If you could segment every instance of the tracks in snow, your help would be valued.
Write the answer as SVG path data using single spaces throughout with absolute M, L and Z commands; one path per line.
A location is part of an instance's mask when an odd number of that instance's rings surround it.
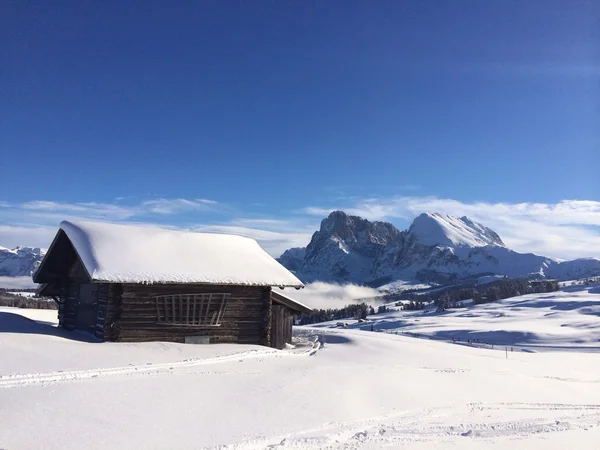
M 296 351 L 282 351 L 268 348 L 252 350 L 209 358 L 198 358 L 188 359 L 176 362 L 162 363 L 150 363 L 118 367 L 83 370 L 6 375 L 0 376 L 0 389 L 4 389 L 54 384 L 64 382 L 122 376 L 141 375 L 155 375 L 175 372 L 179 370 L 202 366 L 255 359 L 310 356 L 314 355 L 318 350 L 322 348 L 321 343 L 316 340 L 309 346 Z
M 214 447 L 213 450 L 248 450 L 288 448 L 297 449 L 319 448 L 332 450 L 349 449 L 396 448 L 418 442 L 434 441 L 439 444 L 444 443 L 460 444 L 462 439 L 483 439 L 498 438 L 521 439 L 544 433 L 562 432 L 579 429 L 586 430 L 600 425 L 600 405 L 539 403 L 476 403 L 463 406 L 449 406 L 401 412 L 389 415 L 346 422 L 331 423 L 320 427 L 271 438 L 260 437 L 236 444 Z

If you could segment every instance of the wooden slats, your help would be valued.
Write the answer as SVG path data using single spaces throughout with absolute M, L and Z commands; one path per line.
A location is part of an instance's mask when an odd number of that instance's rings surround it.
M 187 305 L 186 320 L 186 324 L 190 324 L 189 320 L 190 304 L 190 296 L 188 293 L 187 298 Z
M 114 307 L 109 319 L 105 319 L 113 340 L 133 342 L 152 341 L 184 342 L 186 336 L 210 336 L 210 342 L 236 342 L 254 344 L 263 344 L 269 340 L 267 330 L 270 326 L 270 288 L 245 286 L 159 285 L 111 285 L 111 293 L 118 286 L 120 290 L 120 304 Z M 167 324 L 158 321 L 171 321 L 179 318 L 181 323 Z M 179 296 L 182 302 L 182 315 L 179 315 Z M 190 304 L 188 314 L 188 295 Z M 193 295 L 199 296 L 193 301 Z M 222 294 L 228 294 L 225 298 Z
M 180 294 L 162 295 L 154 297 L 155 303 L 155 312 L 151 313 L 155 317 L 156 323 L 167 325 L 206 326 L 220 326 L 220 319 L 226 306 L 226 302 L 230 295 L 226 293 L 200 293 L 198 294 Z M 136 305 L 135 310 L 137 316 L 147 316 L 149 312 L 149 308 L 144 305 Z M 192 304 L 192 316 L 190 316 L 190 304 Z M 167 317 L 170 310 L 172 313 L 171 317 Z

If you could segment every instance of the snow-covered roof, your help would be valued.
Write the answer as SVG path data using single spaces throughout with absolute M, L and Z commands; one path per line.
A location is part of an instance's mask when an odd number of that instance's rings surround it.
M 60 228 L 68 237 L 93 281 L 121 283 L 201 283 L 205 284 L 303 287 L 301 281 L 263 250 L 255 240 L 241 236 L 181 231 L 153 227 L 106 223 L 62 221 Z
M 294 310 L 299 312 L 308 313 L 313 309 L 296 300 L 280 292 L 279 290 L 274 289 L 271 291 L 272 297 L 275 301 L 284 305 Z

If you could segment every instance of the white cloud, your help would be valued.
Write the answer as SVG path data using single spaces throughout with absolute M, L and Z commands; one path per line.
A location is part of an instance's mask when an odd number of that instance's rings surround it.
M 105 203 L 88 202 L 86 203 L 65 203 L 49 201 L 33 201 L 17 205 L 10 205 L 9 208 L 17 210 L 22 214 L 29 214 L 39 218 L 47 218 L 54 221 L 58 217 L 63 217 L 67 214 L 71 217 L 81 217 L 90 219 L 107 220 L 123 220 L 134 216 L 139 211 L 139 207 L 135 206 L 123 206 Z
M 334 283 L 315 282 L 306 285 L 304 289 L 291 292 L 284 291 L 283 293 L 312 308 L 318 309 L 339 308 L 349 304 L 363 302 L 374 305 L 379 302 L 373 299 L 382 295 L 379 291 L 368 287 L 349 284 L 342 285 Z
M 26 289 L 35 288 L 39 285 L 33 283 L 31 276 L 14 277 L 10 277 L 0 276 L 0 288 L 11 289 Z
M 409 196 L 397 196 L 386 198 L 368 198 L 360 200 L 351 205 L 340 205 L 338 209 L 373 220 L 389 220 L 398 219 L 411 220 L 421 212 L 437 212 L 460 216 L 467 216 L 495 230 L 509 247 L 519 252 L 531 252 L 561 258 L 573 258 L 587 256 L 600 256 L 600 202 L 585 200 L 564 200 L 554 204 L 544 203 L 494 203 L 478 202 L 468 203 L 446 198 Z M 309 207 L 302 210 L 308 214 L 323 216 L 330 210 L 318 207 Z
M 61 220 L 92 220 L 135 223 L 141 225 L 151 225 L 160 217 L 160 226 L 178 229 L 192 229 L 197 231 L 238 234 L 256 239 L 272 256 L 277 257 L 288 248 L 307 244 L 317 224 L 310 217 L 311 223 L 303 226 L 297 223 L 284 220 L 267 218 L 240 218 L 218 224 L 194 223 L 200 213 L 226 212 L 231 216 L 232 208 L 209 199 L 177 199 L 158 198 L 143 201 L 131 205 L 90 202 L 80 203 L 67 203 L 51 201 L 32 201 L 20 204 L 7 204 L 6 208 L 0 210 L 0 245 L 13 248 L 18 245 L 37 246 L 47 248 L 55 234 Z M 174 215 L 186 213 L 186 221 L 182 224 Z M 169 224 L 169 216 L 174 216 Z
M 18 245 L 34 246 L 47 248 L 55 234 L 59 223 L 63 220 L 89 220 L 117 222 L 138 220 L 144 223 L 152 222 L 153 217 L 186 213 L 201 213 L 212 211 L 221 206 L 215 201 L 206 199 L 198 199 L 192 200 L 159 198 L 131 204 L 125 204 L 119 200 L 119 204 L 92 202 L 85 202 L 71 203 L 41 200 L 31 201 L 23 203 L 12 203 L 4 202 L 0 204 L 0 245 L 11 248 Z
M 0 219 L 25 221 L 31 218 L 33 223 L 39 223 L 44 220 L 48 223 L 54 223 L 64 219 L 113 220 L 126 220 L 132 218 L 153 215 L 168 215 L 189 212 L 203 212 L 214 211 L 221 206 L 215 200 L 201 199 L 188 200 L 179 198 L 174 199 L 158 198 L 127 205 L 118 200 L 119 204 L 109 203 L 85 202 L 71 203 L 39 200 L 16 204 L 4 203 Z
M 242 235 L 254 239 L 270 254 L 275 257 L 279 256 L 287 249 L 293 247 L 302 247 L 307 245 L 311 237 L 311 233 L 295 230 L 291 228 L 286 231 L 273 231 L 264 229 L 247 227 L 236 225 L 199 225 L 193 228 L 195 231 L 217 233 Z
M 143 211 L 146 210 L 149 212 L 159 214 L 173 214 L 188 211 L 209 211 L 214 210 L 214 206 L 218 204 L 216 201 L 203 199 L 188 200 L 179 198 L 177 199 L 172 199 L 158 198 L 160 199 L 148 200 L 143 202 L 140 209 Z
M 0 225 L 0 246 L 9 248 L 13 248 L 20 245 L 25 246 L 47 248 L 50 244 L 56 232 L 56 228 L 47 226 L 14 226 Z

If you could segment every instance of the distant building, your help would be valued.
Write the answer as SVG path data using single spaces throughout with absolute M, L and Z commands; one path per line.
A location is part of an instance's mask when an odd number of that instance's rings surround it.
M 70 330 L 78 329 L 90 332 L 103 341 L 160 341 L 217 343 L 221 342 L 257 344 L 282 348 L 291 340 L 293 316 L 311 309 L 280 293 L 272 291 L 272 286 L 302 288 L 304 284 L 263 250 L 254 240 L 240 236 L 176 231 L 151 227 L 87 222 L 63 222 L 33 278 L 34 282 L 42 284 L 39 290 L 40 295 L 53 297 L 59 304 L 59 325 Z

